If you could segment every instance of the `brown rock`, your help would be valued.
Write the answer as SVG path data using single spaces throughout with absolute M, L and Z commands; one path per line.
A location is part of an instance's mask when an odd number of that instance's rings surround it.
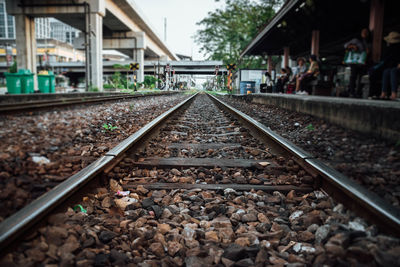
M 257 217 L 259 222 L 270 224 L 270 220 L 262 213 L 258 213 Z
M 155 242 L 150 245 L 150 249 L 153 254 L 159 257 L 163 257 L 164 255 L 165 254 L 163 245 L 159 242 Z
M 343 247 L 336 245 L 332 243 L 328 243 L 325 245 L 325 249 L 328 254 L 331 254 L 335 256 L 343 256 L 345 255 L 345 251 Z
M 250 245 L 250 241 L 248 237 L 241 237 L 239 238 L 238 238 L 235 240 L 235 244 L 239 245 L 243 247 L 249 246 Z
M 244 214 L 241 219 L 242 222 L 253 222 L 257 221 L 257 216 L 255 214 L 251 213 L 247 214 Z
M 296 191 L 292 190 L 287 194 L 287 199 L 289 200 L 293 200 L 295 196 L 295 192 Z
M 166 207 L 163 211 L 162 216 L 160 216 L 164 219 L 167 219 L 171 217 L 173 215 L 171 211 L 167 208 Z
M 179 183 L 190 183 L 194 180 L 190 177 L 182 177 L 179 179 Z
M 131 205 L 132 204 L 138 203 L 136 199 L 134 198 L 124 197 L 120 199 L 115 199 L 114 201 L 117 207 L 118 207 L 122 210 L 125 210 L 127 206 Z
M 273 256 L 272 256 L 268 258 L 270 259 L 269 260 L 271 264 L 276 265 L 283 266 L 288 263 L 287 262 L 287 261 L 281 258 Z
M 153 238 L 153 240 L 160 243 L 164 246 L 168 245 L 167 244 L 165 240 L 164 234 L 163 236 L 161 233 L 156 233 Z
M 314 234 L 308 231 L 303 231 L 298 234 L 298 239 L 301 241 L 306 242 L 314 240 L 315 237 Z
M 310 212 L 309 213 L 302 216 L 304 226 L 307 227 L 313 224 L 315 224 L 320 225 L 322 221 L 321 220 L 320 215 L 320 211 L 318 210 L 312 210 L 314 211 Z
M 261 248 L 257 254 L 255 261 L 256 264 L 261 264 L 268 261 L 269 255 L 266 249 L 262 248 L 262 250 Z
M 40 262 L 44 261 L 45 257 L 45 254 L 38 248 L 33 248 L 26 250 L 25 253 L 28 258 L 35 262 Z
M 223 257 L 222 256 L 221 261 L 224 265 L 226 267 L 230 267 L 234 265 L 235 263 L 235 262 L 229 259 Z
M 137 186 L 136 190 L 142 194 L 144 195 L 148 193 L 150 191 L 146 189 L 143 185 L 138 185 L 140 186 Z
M 205 235 L 205 239 L 210 241 L 219 242 L 219 238 L 217 232 L 213 231 L 208 231 L 210 232 L 206 232 Z
M 175 175 L 178 176 L 182 175 L 182 173 L 178 170 L 175 168 L 173 168 L 173 170 L 172 168 L 170 172 Z
M 110 208 L 112 204 L 112 202 L 110 197 L 105 197 L 102 202 L 102 204 L 101 204 L 103 208 Z
M 264 183 L 262 181 L 254 178 L 250 180 L 249 183 L 252 184 L 258 185 Z
M 230 243 L 234 237 L 234 232 L 232 228 L 230 227 L 225 227 L 227 228 L 223 228 L 219 229 L 218 234 L 219 238 L 220 238 L 222 243 Z
M 175 202 L 175 204 L 178 203 L 182 202 L 182 199 L 177 193 L 173 198 L 172 200 L 174 204 Z
M 52 226 L 54 227 L 49 227 L 45 235 L 46 236 L 46 240 L 49 244 L 53 244 L 57 246 L 62 245 L 64 241 L 64 239 L 68 237 L 68 234 L 67 229 L 63 228 L 64 227 Z
M 121 185 L 115 180 L 114 179 L 110 179 L 110 187 L 111 191 L 115 192 L 119 191 L 123 191 L 123 189 Z
M 228 228 L 232 227 L 231 221 L 225 216 L 220 216 L 216 218 L 215 218 L 210 222 L 210 226 L 214 227 L 215 228 Z
M 209 199 L 213 198 L 213 196 L 210 192 L 206 191 L 202 191 L 200 194 L 203 199 Z
M 168 254 L 173 257 L 176 253 L 177 253 L 183 248 L 181 244 L 175 241 L 169 241 L 167 245 L 168 249 Z
M 325 209 L 332 208 L 332 206 L 330 201 L 324 200 L 317 204 L 317 209 Z
M 59 248 L 57 253 L 60 257 L 65 254 L 69 253 L 73 253 L 75 251 L 79 248 L 80 248 L 80 244 L 75 236 L 71 235 L 70 235 L 63 245 Z
M 164 235 L 170 231 L 171 230 L 171 226 L 167 224 L 159 224 L 157 227 L 158 231 L 162 234 Z
M 172 197 L 168 195 L 167 195 L 162 198 L 162 202 L 161 202 L 164 206 L 168 206 L 170 204 Z

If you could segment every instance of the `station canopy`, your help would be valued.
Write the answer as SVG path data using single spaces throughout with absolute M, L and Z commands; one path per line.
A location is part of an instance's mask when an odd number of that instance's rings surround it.
M 279 11 L 272 19 L 259 33 L 242 52 L 240 56 L 253 55 L 282 55 L 284 47 L 290 47 L 290 55 L 296 57 L 309 55 L 311 50 L 312 30 L 320 30 L 319 55 L 327 60 L 340 63 L 343 58 L 344 50 L 343 45 L 348 41 L 360 35 L 361 29 L 369 27 L 370 18 L 371 0 L 288 0 Z M 384 2 L 384 13 L 383 30 L 384 36 L 393 30 L 399 31 L 400 4 L 400 0 L 378 0 Z

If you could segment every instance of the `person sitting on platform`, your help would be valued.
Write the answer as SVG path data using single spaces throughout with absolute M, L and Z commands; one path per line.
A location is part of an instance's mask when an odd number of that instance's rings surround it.
M 370 31 L 366 28 L 361 30 L 360 38 L 355 38 L 351 40 L 344 45 L 346 52 L 344 63 L 350 66 L 350 79 L 348 87 L 348 93 L 350 97 L 361 97 L 362 93 L 361 91 L 362 87 L 361 80 L 362 75 L 366 74 L 368 69 L 368 65 L 370 65 L 370 54 L 371 46 L 370 35 Z M 357 85 L 357 91 L 356 88 L 356 83 Z
M 276 92 L 279 93 L 283 93 L 285 84 L 289 81 L 289 77 L 290 73 L 289 74 L 287 68 L 282 68 L 281 71 L 281 76 L 277 79 L 276 86 Z
M 317 78 L 320 72 L 319 70 L 319 66 L 316 55 L 311 55 L 309 59 L 310 63 L 309 69 L 308 69 L 306 73 L 303 74 L 298 78 L 299 82 L 299 91 L 295 92 L 298 94 L 309 94 L 309 92 L 307 92 L 307 89 L 308 83 Z
M 391 92 L 390 100 L 395 100 L 397 97 L 398 79 L 400 72 L 400 33 L 396 32 L 390 32 L 389 35 L 384 38 L 388 45 L 386 52 L 383 57 L 381 62 L 383 70 L 382 83 L 382 92 L 380 98 L 382 99 L 386 99 L 390 90 Z
M 299 80 L 300 76 L 304 74 L 307 70 L 306 61 L 304 57 L 301 57 L 297 59 L 297 63 L 298 65 L 294 68 L 293 77 L 291 81 L 293 83 L 295 83 L 295 88 L 296 92 L 299 91 Z

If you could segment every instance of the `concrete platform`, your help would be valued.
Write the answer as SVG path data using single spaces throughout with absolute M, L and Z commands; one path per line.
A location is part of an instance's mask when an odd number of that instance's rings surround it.
M 364 133 L 369 134 L 395 142 L 400 141 L 400 101 L 367 100 L 350 98 L 325 97 L 319 96 L 290 95 L 284 94 L 252 94 L 250 95 L 233 95 L 232 97 L 244 99 L 252 103 L 267 104 L 277 106 L 286 109 L 312 115 L 343 127 Z

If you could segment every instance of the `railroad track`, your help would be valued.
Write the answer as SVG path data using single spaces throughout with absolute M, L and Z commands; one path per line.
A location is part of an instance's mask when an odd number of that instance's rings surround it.
M 69 98 L 65 98 L 46 100 L 41 100 L 13 103 L 0 104 L 0 114 L 4 114 L 21 112 L 43 110 L 41 109 L 55 108 L 83 104 L 104 103 L 102 102 L 122 100 L 136 98 L 144 96 L 152 96 L 161 95 L 165 93 L 153 93 L 143 94 L 137 93 L 139 94 L 125 94 L 105 96 L 90 96 Z
M 213 97 L 202 94 L 191 97 L 163 114 L 114 148 L 103 157 L 4 221 L 0 226 L 0 250 L 11 248 L 2 260 L 22 264 L 34 263 L 90 265 L 124 265 L 129 264 L 203 266 L 207 265 L 242 266 L 295 263 L 301 264 L 350 264 L 358 261 L 383 265 L 392 263 L 392 250 L 399 247 L 400 224 L 398 211 L 374 195 L 275 134 L 266 127 Z M 361 242 L 374 242 L 377 252 L 362 249 Z M 354 215 L 348 208 L 377 225 L 380 230 Z M 382 236 L 381 231 L 390 233 L 392 237 Z

